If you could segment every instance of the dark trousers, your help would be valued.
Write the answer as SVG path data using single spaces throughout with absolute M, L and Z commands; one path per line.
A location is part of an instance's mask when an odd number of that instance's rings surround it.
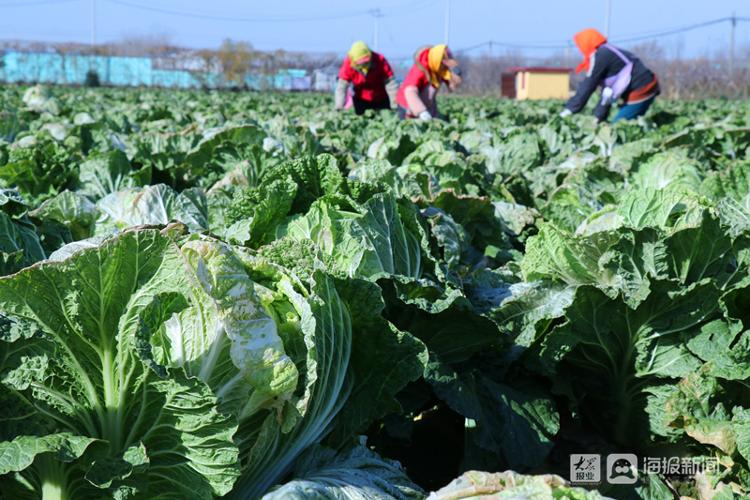
M 366 110 L 370 109 L 377 110 L 381 110 L 390 109 L 390 102 L 388 97 L 380 101 L 368 101 L 353 97 L 353 104 L 356 115 L 362 115 Z

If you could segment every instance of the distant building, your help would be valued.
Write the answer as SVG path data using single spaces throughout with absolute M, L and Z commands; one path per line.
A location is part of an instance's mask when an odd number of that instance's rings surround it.
M 336 86 L 338 75 L 338 67 L 332 66 L 314 70 L 312 76 L 312 89 L 319 92 L 332 92 Z
M 520 100 L 529 99 L 568 99 L 570 92 L 570 69 L 557 67 L 513 67 L 508 69 L 501 75 L 501 91 L 503 96 Z

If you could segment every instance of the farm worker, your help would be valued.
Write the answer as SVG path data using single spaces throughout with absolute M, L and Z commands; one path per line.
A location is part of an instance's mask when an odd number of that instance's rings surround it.
M 397 99 L 399 118 L 418 118 L 422 120 L 429 120 L 438 116 L 436 96 L 443 82 L 452 91 L 461 83 L 460 70 L 447 45 L 442 44 L 429 47 L 424 47 L 417 50 L 414 57 L 414 63 L 398 91 Z
M 371 50 L 363 41 L 357 41 L 351 47 L 340 68 L 338 82 L 335 93 L 335 109 L 340 110 L 345 108 L 347 103 L 347 94 L 350 83 L 354 88 L 352 103 L 357 115 L 361 115 L 368 109 L 388 109 L 395 106 L 395 98 L 398 88 L 392 68 L 384 56 Z
M 598 86 L 602 87 L 601 98 L 595 109 L 594 114 L 599 122 L 606 120 L 612 104 L 619 99 L 623 100 L 613 122 L 625 119 L 632 119 L 645 114 L 660 91 L 658 79 L 641 61 L 630 52 L 619 49 L 608 43 L 606 38 L 596 29 L 585 29 L 572 38 L 584 57 L 576 69 L 577 74 L 586 70 L 586 77 L 579 85 L 576 93 L 566 104 L 560 115 L 564 117 L 581 111 Z

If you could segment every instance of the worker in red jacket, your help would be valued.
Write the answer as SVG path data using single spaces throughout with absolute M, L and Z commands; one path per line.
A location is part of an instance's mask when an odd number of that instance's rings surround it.
M 335 109 L 339 110 L 345 107 L 349 85 L 352 84 L 354 88 L 353 103 L 356 114 L 361 115 L 368 109 L 380 110 L 395 107 L 395 99 L 398 88 L 391 66 L 383 55 L 372 51 L 363 41 L 358 41 L 353 44 L 344 60 L 339 72 L 339 78 L 335 93 Z
M 574 35 L 574 41 L 585 59 L 576 68 L 577 72 L 586 71 L 586 77 L 579 85 L 576 93 L 567 103 L 560 115 L 564 117 L 582 110 L 598 86 L 602 88 L 601 97 L 595 109 L 594 114 L 599 122 L 607 120 L 611 107 L 618 99 L 622 102 L 612 122 L 624 119 L 633 119 L 646 113 L 660 91 L 658 80 L 654 74 L 633 54 L 607 43 L 607 39 L 596 29 L 586 29 Z
M 399 89 L 397 94 L 398 112 L 400 118 L 418 118 L 422 120 L 428 120 L 438 116 L 436 96 L 442 84 L 446 84 L 449 90 L 453 90 L 461 83 L 461 79 L 457 61 L 453 57 L 448 47 L 443 44 L 421 48 L 415 53 L 413 65 Z

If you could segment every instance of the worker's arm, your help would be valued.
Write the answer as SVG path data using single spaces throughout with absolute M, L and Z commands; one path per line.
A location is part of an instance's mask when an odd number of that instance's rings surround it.
M 586 78 L 580 83 L 574 96 L 569 99 L 565 106 L 571 113 L 578 113 L 585 107 L 589 99 L 599 85 L 606 77 L 607 66 L 606 61 L 602 60 L 597 62 L 596 58 L 598 54 L 593 54 L 590 61 L 591 68 Z
M 451 71 L 451 77 L 447 84 L 448 88 L 451 92 L 455 91 L 462 82 L 462 71 L 460 67 L 456 66 Z
M 419 95 L 419 91 L 417 86 L 407 86 L 404 90 L 404 95 L 410 114 L 414 116 L 421 116 L 425 112 L 429 112 L 426 106 L 422 100 Z
M 335 109 L 337 110 L 344 109 L 346 102 L 346 95 L 348 90 L 349 82 L 343 79 L 339 79 L 335 91 Z
M 391 108 L 395 109 L 397 106 L 397 102 L 398 84 L 393 76 L 386 80 L 385 85 L 385 89 L 387 93 L 390 102 Z
M 612 103 L 612 96 L 613 92 L 611 88 L 604 88 L 602 92 L 602 96 L 594 111 L 594 114 L 598 122 L 606 121 L 610 111 Z

